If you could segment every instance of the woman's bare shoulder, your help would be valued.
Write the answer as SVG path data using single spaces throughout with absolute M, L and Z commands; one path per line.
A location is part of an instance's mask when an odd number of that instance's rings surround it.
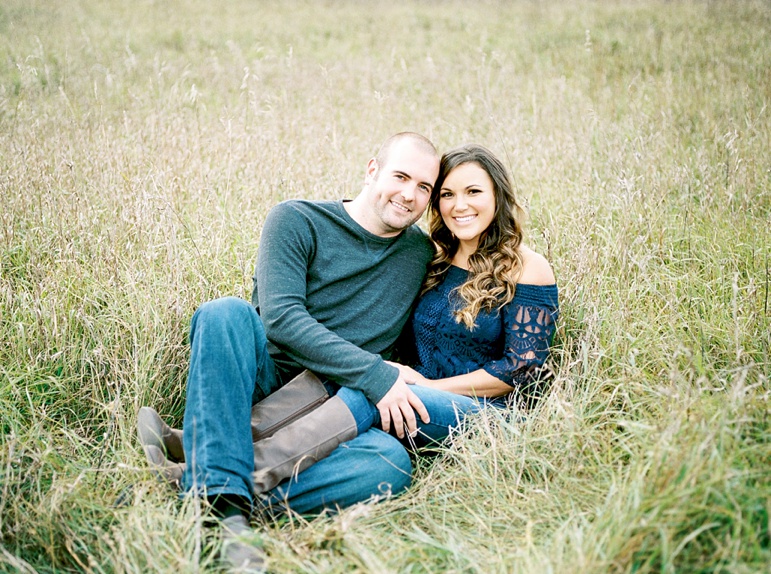
M 522 256 L 523 264 L 522 272 L 518 280 L 519 283 L 537 285 L 551 285 L 555 283 L 555 277 L 551 265 L 545 257 L 526 246 L 520 245 L 520 252 Z

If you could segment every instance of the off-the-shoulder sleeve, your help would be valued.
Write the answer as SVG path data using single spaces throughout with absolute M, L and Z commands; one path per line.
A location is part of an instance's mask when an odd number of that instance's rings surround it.
M 505 339 L 502 357 L 483 365 L 484 370 L 499 379 L 515 387 L 519 387 L 532 381 L 547 359 L 558 316 L 558 291 L 556 285 L 535 285 L 519 284 L 515 297 L 502 311 L 502 317 L 505 334 Z

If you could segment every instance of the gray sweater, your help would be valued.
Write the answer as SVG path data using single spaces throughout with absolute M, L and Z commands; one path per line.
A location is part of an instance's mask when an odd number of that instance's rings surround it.
M 307 368 L 344 386 L 362 390 L 373 403 L 378 403 L 398 378 L 398 369 L 385 363 L 409 315 L 432 253 L 430 242 L 424 232 L 414 226 L 391 238 L 383 238 L 368 232 L 354 221 L 345 210 L 342 201 L 289 200 L 276 205 L 268 215 L 262 232 L 254 279 L 252 302 L 260 313 L 269 343 L 269 351 L 280 370 L 291 371 Z

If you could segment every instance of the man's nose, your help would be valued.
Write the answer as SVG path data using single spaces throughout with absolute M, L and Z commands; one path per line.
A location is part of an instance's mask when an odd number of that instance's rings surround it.
M 413 201 L 415 197 L 417 184 L 408 183 L 401 189 L 401 194 L 402 198 L 406 201 Z

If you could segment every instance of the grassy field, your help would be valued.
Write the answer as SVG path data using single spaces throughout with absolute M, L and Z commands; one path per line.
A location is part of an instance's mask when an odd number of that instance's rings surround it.
M 352 198 L 360 189 L 367 160 L 389 134 L 406 129 L 425 133 L 441 150 L 472 140 L 503 156 L 530 211 L 529 244 L 552 260 L 561 290 L 562 315 L 553 356 L 557 376 L 550 393 L 522 425 L 480 416 L 435 461 L 419 461 L 413 488 L 400 499 L 352 508 L 332 517 L 306 517 L 265 525 L 260 536 L 274 572 L 761 573 L 771 564 L 770 286 L 771 246 L 771 4 L 765 1 L 472 2 L 232 1 L 3 0 L 0 14 L 0 572 L 214 572 L 218 543 L 194 501 L 179 502 L 149 475 L 133 431 L 137 408 L 150 403 L 178 426 L 183 412 L 189 319 L 199 302 L 223 295 L 248 296 L 262 222 L 268 209 L 283 198 Z

